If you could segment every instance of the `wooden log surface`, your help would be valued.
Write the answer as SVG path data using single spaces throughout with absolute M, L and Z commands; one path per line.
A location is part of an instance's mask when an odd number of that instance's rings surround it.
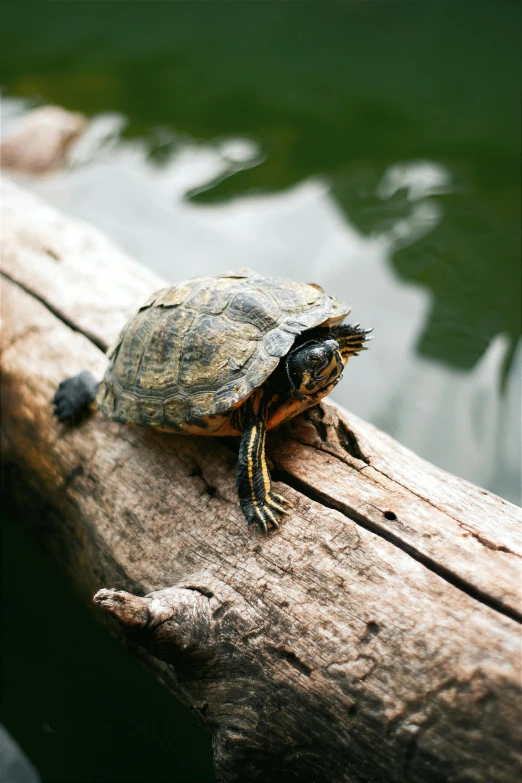
M 328 402 L 273 432 L 268 445 L 278 489 L 296 504 L 280 531 L 265 537 L 247 528 L 238 504 L 235 483 L 237 444 L 231 440 L 179 436 L 123 426 L 96 415 L 75 428 L 55 423 L 50 403 L 59 380 L 83 369 L 102 375 L 106 349 L 129 316 L 164 281 L 131 260 L 94 229 L 61 214 L 4 179 L 2 235 L 2 449 L 7 493 L 25 509 L 29 526 L 87 602 L 96 596 L 99 613 L 175 694 L 195 710 L 212 733 L 217 776 L 219 781 L 460 781 L 516 781 L 520 773 L 520 522 L 520 509 L 485 491 L 433 467 L 365 422 Z
M 47 105 L 30 110 L 15 122 L 15 127 L 0 140 L 0 162 L 2 167 L 14 171 L 29 173 L 45 173 L 60 169 L 66 164 L 71 149 L 87 127 L 87 118 L 80 113 L 68 111 L 58 106 Z

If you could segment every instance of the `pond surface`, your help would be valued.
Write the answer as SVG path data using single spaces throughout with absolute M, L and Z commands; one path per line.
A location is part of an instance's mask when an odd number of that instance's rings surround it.
M 24 97 L 26 102 L 4 101 L 4 125 L 31 102 L 52 102 L 85 112 L 96 121 L 69 171 L 27 183 L 58 206 L 103 228 L 132 254 L 173 281 L 243 266 L 318 283 L 353 306 L 353 319 L 376 328 L 371 352 L 351 362 L 335 399 L 436 464 L 516 502 L 520 502 L 520 335 L 518 45 L 520 10 L 517 4 L 291 4 L 147 4 L 106 4 L 107 14 L 94 4 L 32 6 L 30 29 L 22 6 L 5 13 L 2 37 L 6 97 Z
M 351 361 L 334 399 L 437 465 L 520 504 L 520 194 L 519 41 L 521 5 L 513 3 L 115 3 L 50 3 L 30 4 L 3 5 L 3 130 L 34 105 L 51 102 L 86 113 L 92 122 L 67 171 L 41 178 L 23 178 L 26 185 L 65 211 L 101 227 L 131 254 L 172 281 L 242 267 L 317 283 L 353 306 L 352 318 L 376 329 L 370 351 Z

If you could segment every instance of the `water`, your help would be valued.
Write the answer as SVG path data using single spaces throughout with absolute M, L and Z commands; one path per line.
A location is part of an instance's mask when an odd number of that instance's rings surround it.
M 376 328 L 371 350 L 351 362 L 334 398 L 429 460 L 516 503 L 520 503 L 520 203 L 519 36 L 522 9 L 515 3 L 396 3 L 116 3 L 46 4 L 4 6 L 2 34 L 4 100 L 3 128 L 34 103 L 52 102 L 87 113 L 93 122 L 68 171 L 44 178 L 24 178 L 25 184 L 67 212 L 101 227 L 128 251 L 172 281 L 243 266 L 318 283 L 353 306 L 353 319 Z

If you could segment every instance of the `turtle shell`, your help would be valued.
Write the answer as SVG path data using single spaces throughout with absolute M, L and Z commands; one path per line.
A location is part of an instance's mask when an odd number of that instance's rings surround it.
M 109 356 L 109 365 L 97 395 L 97 404 L 104 414 L 117 421 L 183 432 L 206 434 L 227 434 L 226 423 L 234 409 L 268 378 L 301 332 L 319 325 L 340 323 L 350 309 L 317 286 L 275 277 L 263 277 L 249 270 L 240 270 L 215 277 L 196 278 L 156 292 L 126 324 Z

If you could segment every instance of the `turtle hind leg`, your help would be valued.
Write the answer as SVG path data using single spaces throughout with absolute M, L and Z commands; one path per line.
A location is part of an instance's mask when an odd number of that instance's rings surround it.
M 90 372 L 84 371 L 61 382 L 53 398 L 54 413 L 60 422 L 69 421 L 73 423 L 83 418 L 94 409 L 94 403 L 99 384 Z

